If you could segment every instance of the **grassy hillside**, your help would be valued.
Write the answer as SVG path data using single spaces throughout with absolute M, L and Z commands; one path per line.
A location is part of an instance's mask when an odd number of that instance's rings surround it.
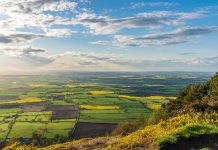
M 133 132 L 126 135 L 121 134 L 116 136 L 95 138 L 93 139 L 83 139 L 62 144 L 57 144 L 42 148 L 38 148 L 31 146 L 24 146 L 18 143 L 14 143 L 3 150 L 20 149 L 34 149 L 32 150 L 38 149 L 45 150 L 49 149 L 53 150 L 58 149 L 80 149 L 84 150 L 97 149 L 116 150 L 123 149 L 134 149 L 138 150 L 142 149 L 154 150 L 161 149 L 165 150 L 174 149 L 218 149 L 218 80 L 218 76 L 214 76 L 208 82 L 196 85 L 190 85 L 182 91 L 176 99 L 172 99 L 169 103 L 163 104 L 161 108 L 152 115 L 148 121 L 143 120 L 143 123 L 137 123 L 138 127 L 134 128 L 139 130 Z M 128 124 L 119 129 L 123 131 L 129 130 Z

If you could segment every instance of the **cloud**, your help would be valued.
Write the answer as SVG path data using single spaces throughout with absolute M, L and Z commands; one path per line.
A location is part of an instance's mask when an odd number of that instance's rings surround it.
M 130 4 L 130 8 L 133 9 L 141 8 L 146 7 L 165 7 L 176 6 L 180 4 L 173 2 L 139 2 L 137 3 L 133 2 Z
M 33 48 L 30 46 L 21 46 L 19 47 L 4 47 L 0 48 L 0 51 L 4 53 L 3 54 L 10 56 L 18 57 L 22 56 L 37 55 L 40 53 L 44 53 L 46 51 L 45 49 L 37 48 Z
M 45 11 L 62 11 L 69 10 L 73 11 L 77 6 L 78 5 L 76 2 L 72 2 L 67 0 L 21 0 L 17 1 L 11 0 L 1 0 L 0 3 L 1 7 L 1 11 L 6 12 L 10 14 L 27 14 L 29 13 L 38 14 Z
M 138 28 L 155 29 L 167 26 L 175 26 L 179 25 L 184 24 L 186 20 L 199 18 L 203 16 L 204 15 L 200 12 L 180 12 L 160 11 L 155 11 L 151 12 L 146 12 L 138 14 L 132 17 L 118 18 L 111 18 L 107 16 L 99 16 L 95 14 L 85 13 L 80 14 L 76 16 L 77 17 L 70 22 L 73 24 L 79 24 L 87 27 L 91 30 L 88 31 L 93 34 L 112 34 L 116 33 L 125 28 Z
M 0 33 L 0 43 L 8 44 L 12 43 L 16 43 L 27 42 L 37 39 L 47 37 L 57 38 L 58 37 L 67 37 L 76 32 L 69 29 L 49 29 L 39 34 L 38 33 L 24 32 L 13 31 L 5 32 Z
M 33 40 L 39 38 L 43 37 L 45 36 L 41 34 L 37 34 L 26 32 L 7 32 L 3 33 L 0 33 L 0 43 L 14 43 L 25 42 Z
M 193 65 L 204 66 L 217 66 L 218 64 L 218 56 L 214 56 L 216 57 L 207 57 L 197 58 L 190 60 L 189 59 L 186 63 L 189 65 Z
M 67 20 L 69 20 L 69 17 L 63 17 L 66 15 L 60 15 L 63 11 L 64 13 L 71 12 L 73 15 L 78 7 L 78 3 L 68 0 L 21 0 L 17 1 L 11 0 L 0 0 L 0 13 L 5 16 L 4 19 L 0 20 L 0 42 L 3 43 L 21 42 L 26 41 L 30 41 L 39 38 L 47 36 L 51 37 L 58 36 L 56 37 L 68 36 L 74 32 L 69 29 L 65 29 L 65 27 L 53 28 L 53 25 L 60 25 Z M 32 31 L 36 31 L 39 33 L 31 33 L 23 32 L 23 28 L 24 29 L 30 32 Z
M 36 48 L 28 46 L 22 46 L 20 47 L 5 47 L 0 49 L 0 50 L 4 55 L 4 57 L 9 57 L 10 62 L 18 62 L 16 63 L 10 63 L 6 61 L 8 64 L 7 66 L 10 68 L 19 68 L 20 72 L 25 71 L 25 73 L 40 72 L 45 72 L 50 73 L 54 71 L 56 72 L 67 71 L 94 71 L 92 72 L 101 71 L 158 71 L 184 70 L 199 71 L 203 71 L 204 69 L 211 70 L 217 69 L 218 63 L 218 56 L 211 57 L 191 58 L 184 59 L 182 58 L 166 58 L 148 57 L 148 58 L 120 55 L 107 54 L 99 53 L 90 53 L 70 51 L 66 51 L 62 53 L 54 54 L 48 54 L 46 50 L 41 48 Z M 1 62 L 1 54 L 0 56 L 0 67 L 1 69 L 5 62 Z
M 187 28 L 178 29 L 174 31 L 161 33 L 153 34 L 149 34 L 141 36 L 134 36 L 116 35 L 114 36 L 112 41 L 99 41 L 91 42 L 91 44 L 106 45 L 121 47 L 145 47 L 155 45 L 170 45 L 184 43 L 189 41 L 194 37 L 198 37 L 207 34 L 213 33 L 218 31 L 218 27 L 185 27 Z
M 26 64 L 28 64 L 28 66 L 36 67 L 52 63 L 54 60 L 46 55 L 46 50 L 41 48 L 34 48 L 30 46 L 20 46 L 14 47 L 10 46 L 12 47 L 4 47 L 0 48 L 0 52 L 4 53 L 3 54 L 3 55 L 8 56 L 15 58 L 16 61 L 20 59 L 22 59 L 22 62 Z M 31 69 L 31 68 L 32 67 L 28 68 Z
M 69 29 L 50 29 L 46 32 L 46 36 L 51 37 L 66 37 L 72 35 L 72 33 L 76 33 L 76 32 Z
M 185 56 L 190 55 L 194 55 L 198 53 L 190 52 L 181 52 L 183 53 L 179 53 L 179 55 Z

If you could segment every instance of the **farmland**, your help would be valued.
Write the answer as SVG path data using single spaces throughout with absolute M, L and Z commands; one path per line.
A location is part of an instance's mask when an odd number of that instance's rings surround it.
M 73 138 L 75 132 L 75 137 L 87 136 L 83 131 L 87 126 L 91 126 L 94 132 L 96 128 L 102 130 L 97 132 L 106 132 L 105 127 L 112 130 L 117 123 L 122 122 L 126 122 L 134 120 L 140 117 L 148 117 L 152 111 L 159 109 L 161 105 L 175 99 L 179 91 L 191 83 L 200 83 L 205 81 L 212 75 L 208 73 L 95 73 L 85 74 L 76 74 L 53 75 L 35 76 L 0 76 L 0 139 L 3 141 L 16 138 L 25 141 L 33 138 L 36 133 L 48 139 L 52 139 L 58 136 L 66 139 Z M 90 130 L 87 135 L 94 136 Z

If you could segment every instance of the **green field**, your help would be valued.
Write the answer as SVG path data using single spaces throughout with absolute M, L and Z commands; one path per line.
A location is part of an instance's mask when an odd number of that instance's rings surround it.
M 166 103 L 174 98 L 182 88 L 194 81 L 198 83 L 205 81 L 210 77 L 210 74 L 129 74 L 114 74 L 109 76 L 104 74 L 98 74 L 80 77 L 67 75 L 63 76 L 2 76 L 0 80 L 0 139 L 2 140 L 6 138 L 31 138 L 34 132 L 40 133 L 47 138 L 53 138 L 58 135 L 68 138 L 70 132 L 72 132 L 76 123 L 76 118 L 80 122 L 103 123 L 115 123 L 131 121 L 140 117 L 148 117 L 154 110 L 159 108 L 162 104 Z M 51 108 L 61 105 L 64 106 L 72 106 L 78 108 L 80 108 L 79 115 L 67 118 L 64 118 L 64 115 L 56 119 L 52 118 L 52 114 L 56 113 Z M 45 102 L 46 106 L 43 106 L 43 109 L 37 112 L 33 110 L 37 102 Z M 23 105 L 29 107 L 27 112 L 23 109 Z

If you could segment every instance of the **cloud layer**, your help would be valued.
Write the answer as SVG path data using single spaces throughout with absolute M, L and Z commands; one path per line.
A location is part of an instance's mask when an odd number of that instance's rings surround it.
M 213 33 L 218 31 L 218 27 L 185 27 L 187 28 L 180 29 L 174 30 L 176 31 L 161 33 L 152 34 L 148 34 L 141 36 L 132 36 L 118 35 L 114 36 L 112 41 L 102 41 L 90 42 L 91 44 L 108 45 L 122 47 L 146 47 L 156 45 L 169 45 L 183 43 L 187 42 L 194 37 L 198 37 L 203 35 Z

